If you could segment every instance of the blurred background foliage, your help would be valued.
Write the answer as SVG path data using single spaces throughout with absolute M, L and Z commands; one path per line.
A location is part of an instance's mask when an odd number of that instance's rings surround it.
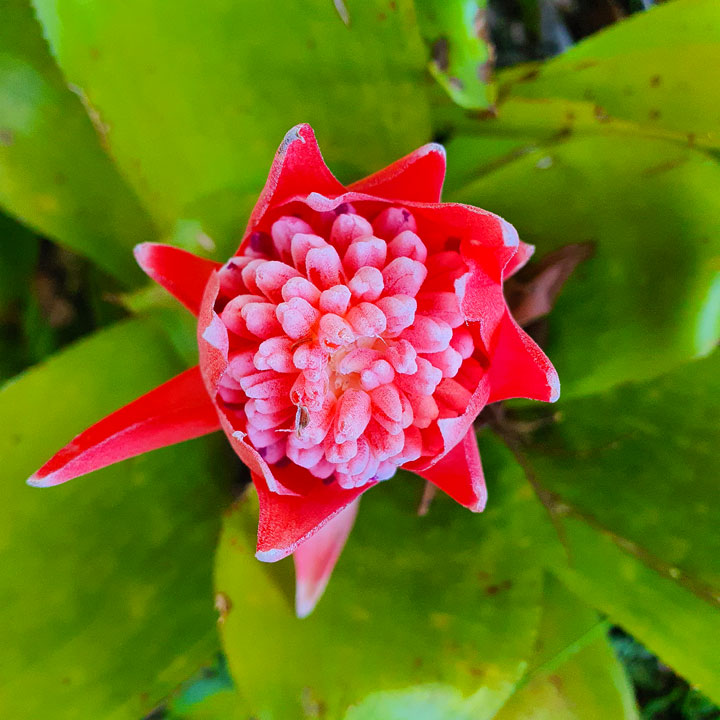
M 0 514 L 0 716 L 16 720 L 313 718 L 451 720 L 708 720 L 720 718 L 720 517 L 717 500 L 720 386 L 716 349 L 720 309 L 720 82 L 720 5 L 714 0 L 539 0 L 284 0 L 175 0 L 0 0 L 0 412 L 3 498 Z M 438 497 L 424 520 L 414 515 L 423 487 L 406 474 L 369 496 L 324 600 L 307 621 L 293 619 L 291 566 L 259 564 L 252 555 L 257 514 L 252 494 L 234 503 L 245 472 L 220 438 L 208 437 L 123 463 L 40 495 L 22 480 L 83 427 L 195 361 L 194 323 L 165 294 L 146 285 L 130 254 L 136 242 L 160 239 L 221 260 L 234 250 L 279 141 L 299 121 L 313 124 L 329 166 L 348 183 L 435 138 L 449 149 L 445 199 L 476 204 L 507 217 L 541 257 L 575 242 L 593 249 L 567 282 L 550 316 L 531 328 L 560 371 L 564 397 L 552 408 L 516 403 L 484 416 L 481 442 L 491 504 L 480 518 Z

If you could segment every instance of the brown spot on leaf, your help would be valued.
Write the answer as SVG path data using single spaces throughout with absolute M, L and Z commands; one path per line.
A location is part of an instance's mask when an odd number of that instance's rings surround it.
M 575 65 L 575 70 L 583 70 L 598 65 L 598 61 L 589 59 L 580 62 Z
M 451 87 L 456 91 L 461 92 L 464 88 L 464 84 L 459 78 L 455 77 L 451 77 L 448 82 Z
M 447 72 L 449 65 L 449 40 L 445 37 L 440 37 L 433 43 L 431 51 L 431 56 L 434 63 L 441 72 Z
M 650 79 L 650 86 L 654 88 L 656 88 L 660 86 L 662 79 L 660 75 L 653 75 Z
M 599 122 L 609 122 L 611 119 L 610 115 L 607 112 L 603 107 L 599 105 L 595 105 L 593 112 L 595 119 Z
M 661 111 L 658 109 L 654 108 L 649 111 L 648 116 L 650 120 L 658 120 L 661 116 Z
M 327 713 L 327 706 L 325 702 L 318 697 L 312 688 L 307 687 L 302 688 L 301 701 L 304 717 L 319 720 L 326 717 Z
M 218 624 L 222 625 L 225 621 L 232 608 L 232 602 L 228 595 L 222 592 L 218 592 L 215 596 L 214 608 L 219 612 L 218 620 Z
M 687 157 L 681 157 L 675 159 L 666 161 L 657 165 L 650 167 L 643 171 L 643 176 L 650 177 L 670 171 L 682 165 L 687 161 Z
M 492 596 L 507 590 L 511 588 L 513 583 L 508 579 L 498 584 L 487 586 L 485 589 L 486 594 Z
M 4 128 L 0 128 L 0 146 L 7 147 L 14 145 L 14 134 L 11 129 Z

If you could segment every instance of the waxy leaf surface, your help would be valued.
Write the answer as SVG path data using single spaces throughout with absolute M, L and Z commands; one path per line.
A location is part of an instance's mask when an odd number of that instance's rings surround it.
M 233 678 L 255 716 L 263 720 L 298 717 L 308 707 L 322 707 L 329 717 L 339 717 L 353 704 L 347 719 L 409 717 L 410 708 L 424 708 L 422 718 L 491 718 L 509 695 L 532 651 L 539 614 L 542 560 L 555 545 L 546 515 L 516 466 L 507 460 L 509 452 L 489 437 L 480 442 L 494 504 L 482 515 L 474 515 L 439 493 L 425 518 L 416 515 L 423 484 L 404 472 L 371 490 L 361 500 L 358 518 L 323 599 L 310 617 L 298 622 L 294 615 L 291 567 L 286 561 L 268 566 L 254 560 L 256 504 L 254 495 L 247 496 L 226 519 L 217 561 L 216 588 L 223 608 L 221 630 Z
M 550 576 L 545 580 L 543 614 L 534 657 L 523 687 L 516 692 L 497 715 L 495 720 L 634 720 L 638 718 L 631 686 L 607 639 L 607 623 L 601 621 L 597 613 L 586 605 L 554 579 Z
M 20 220 L 72 250 L 88 257 L 127 286 L 137 282 L 143 277 L 130 254 L 135 243 L 156 238 L 154 226 L 107 156 L 79 97 L 70 90 L 54 63 L 28 0 L 4 0 L 0 28 L 0 205 Z
M 0 505 L 0 617 L 4 635 L 0 648 L 0 712 L 3 717 L 32 720 L 43 716 L 64 720 L 100 717 L 115 720 L 136 720 L 147 713 L 209 656 L 217 645 L 212 598 L 212 554 L 233 465 L 225 463 L 221 438 L 212 437 L 160 450 L 43 492 L 25 485 L 26 477 L 55 450 L 89 424 L 182 369 L 168 343 L 144 320 L 131 320 L 94 335 L 22 375 L 0 390 L 0 411 L 3 501 Z
M 675 670 L 717 701 L 720 696 L 720 665 L 715 644 L 707 639 L 720 635 L 720 511 L 717 501 L 720 387 L 720 354 L 716 352 L 709 358 L 688 364 L 650 382 L 624 385 L 603 396 L 575 399 L 559 404 L 555 422 L 546 422 L 533 411 L 522 411 L 521 420 L 538 426 L 534 432 L 511 439 L 531 479 L 541 491 L 560 528 L 568 553 L 568 563 L 557 566 L 558 575 L 584 599 L 623 626 Z
M 86 96 L 104 130 L 103 135 L 112 155 L 163 230 L 173 232 L 178 221 L 198 221 L 217 244 L 217 257 L 224 259 L 235 250 L 249 211 L 263 185 L 276 147 L 289 128 L 302 121 L 313 124 L 330 167 L 346 180 L 354 180 L 385 165 L 427 141 L 430 131 L 424 82 L 427 53 L 418 30 L 413 1 L 349 0 L 278 3 L 261 0 L 192 2 L 188 0 L 113 0 L 91 4 L 81 0 L 38 0 L 34 3 L 54 54 L 67 78 Z
M 500 76 L 501 94 L 529 98 L 561 98 L 590 101 L 604 114 L 642 124 L 650 130 L 669 130 L 678 132 L 691 141 L 719 147 L 718 118 L 720 111 L 720 90 L 712 78 L 712 70 L 720 61 L 720 5 L 714 0 L 683 0 L 651 8 L 648 12 L 640 13 L 586 39 L 556 58 L 542 65 L 514 68 Z
M 447 193 L 452 199 L 477 204 L 512 220 L 524 240 L 537 246 L 537 257 L 569 243 L 588 242 L 594 245 L 594 256 L 580 265 L 564 288 L 548 321 L 546 350 L 561 378 L 564 397 L 599 392 L 625 381 L 652 378 L 689 359 L 708 354 L 717 343 L 720 320 L 720 269 L 717 258 L 720 245 L 720 207 L 715 189 L 720 183 L 720 166 L 708 154 L 670 141 L 625 134 L 613 135 L 581 133 L 576 137 L 570 132 L 546 147 L 528 148 L 526 152 L 506 158 L 494 171 L 481 171 L 477 179 Z M 483 138 L 449 149 L 449 167 L 456 161 L 469 169 L 474 147 L 482 155 Z

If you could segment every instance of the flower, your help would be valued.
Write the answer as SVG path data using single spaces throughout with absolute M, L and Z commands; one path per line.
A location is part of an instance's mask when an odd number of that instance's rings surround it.
M 515 228 L 498 216 L 471 206 L 439 202 L 445 170 L 444 148 L 431 143 L 369 177 L 345 188 L 325 166 L 311 128 L 301 124 L 290 131 L 280 147 L 237 254 L 222 266 L 171 246 L 145 243 L 135 249 L 140 266 L 198 317 L 199 364 L 104 419 L 74 439 L 28 480 L 34 486 L 54 485 L 146 451 L 222 429 L 250 472 L 260 500 L 257 558 L 270 562 L 295 554 L 298 615 L 308 614 L 322 593 L 354 521 L 359 496 L 403 467 L 420 475 L 475 512 L 484 509 L 486 494 L 473 421 L 486 404 L 515 396 L 554 402 L 560 391 L 556 372 L 544 354 L 513 320 L 503 296 L 503 281 L 529 259 L 533 248 L 519 241 Z

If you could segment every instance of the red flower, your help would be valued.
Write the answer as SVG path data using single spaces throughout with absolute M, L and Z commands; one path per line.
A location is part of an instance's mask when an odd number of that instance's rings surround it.
M 237 254 L 222 266 L 170 246 L 147 244 L 136 247 L 136 258 L 144 270 L 198 316 L 199 364 L 116 412 L 78 436 L 29 479 L 30 485 L 51 486 L 143 452 L 222 429 L 239 456 L 250 469 L 260 500 L 257 558 L 271 562 L 295 553 L 298 614 L 307 614 L 320 596 L 354 521 L 359 496 L 403 467 L 421 475 L 474 512 L 484 509 L 486 494 L 473 422 L 485 404 L 516 396 L 554 402 L 559 394 L 558 378 L 548 359 L 511 317 L 503 296 L 503 280 L 528 260 L 533 248 L 519 241 L 514 228 L 499 217 L 473 207 L 439 202 L 446 167 L 443 147 L 432 143 L 346 189 L 324 165 L 311 128 L 304 124 L 290 130 L 278 152 Z

